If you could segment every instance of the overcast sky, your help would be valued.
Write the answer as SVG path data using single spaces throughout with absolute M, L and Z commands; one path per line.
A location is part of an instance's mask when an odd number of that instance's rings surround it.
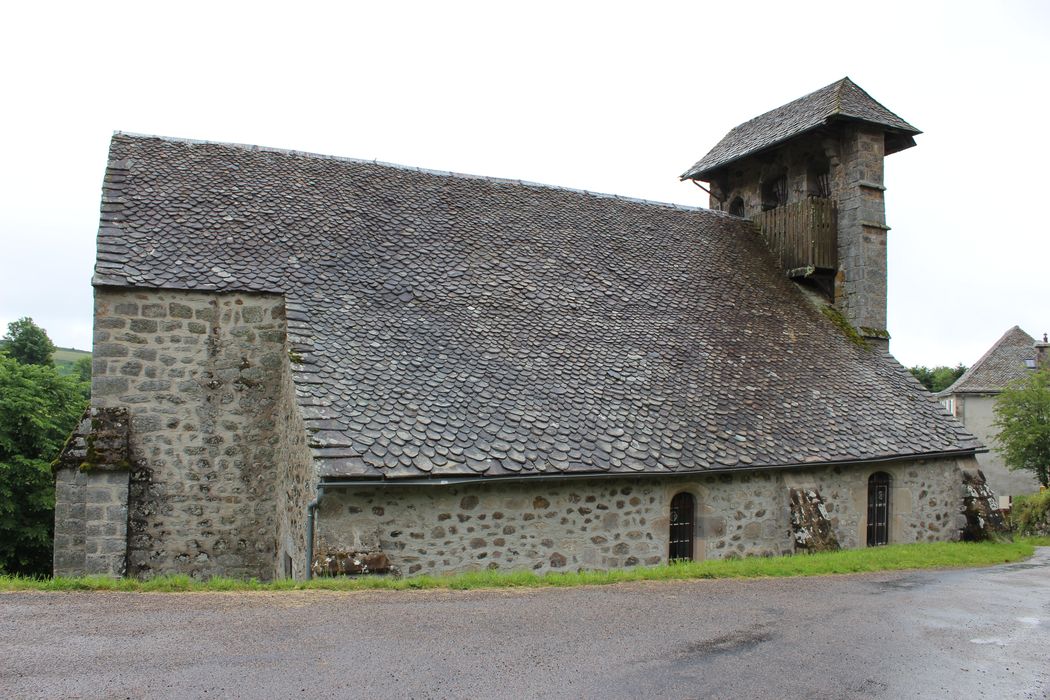
M 847 2 L 523 3 L 223 3 L 170 3 L 6 3 L 0 13 L 4 153 L 0 179 L 0 328 L 21 315 L 34 317 L 58 345 L 91 348 L 91 275 L 102 178 L 110 134 L 115 130 L 272 146 L 532 181 L 706 207 L 707 195 L 676 177 L 741 122 L 847 75 L 882 103 L 922 130 L 917 147 L 889 157 L 886 168 L 891 350 L 905 365 L 970 364 L 1015 323 L 1034 335 L 1050 329 L 1048 299 L 1050 156 L 1045 124 L 1050 108 L 1050 2 Z

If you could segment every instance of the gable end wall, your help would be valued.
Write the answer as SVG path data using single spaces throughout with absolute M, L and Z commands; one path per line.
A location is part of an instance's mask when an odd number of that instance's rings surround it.
M 219 575 L 271 579 L 281 571 L 282 549 L 302 549 L 302 525 L 295 513 L 306 506 L 297 500 L 309 490 L 312 470 L 291 382 L 283 299 L 278 295 L 100 288 L 95 293 L 95 335 L 93 361 L 92 406 L 129 408 L 132 464 L 128 503 L 128 576 L 146 577 L 161 573 L 182 573 L 200 577 Z

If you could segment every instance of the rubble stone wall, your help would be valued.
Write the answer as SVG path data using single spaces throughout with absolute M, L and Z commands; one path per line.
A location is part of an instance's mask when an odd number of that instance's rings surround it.
M 835 537 L 844 548 L 866 545 L 868 477 L 881 470 L 892 476 L 890 541 L 894 543 L 958 539 L 961 526 L 962 466 L 972 466 L 972 460 L 897 461 L 876 467 L 853 466 L 726 473 L 691 477 L 640 477 L 456 486 L 367 488 L 328 491 L 319 507 L 316 561 L 350 552 L 382 551 L 403 574 L 460 572 L 487 568 L 549 570 L 604 569 L 666 562 L 668 549 L 670 499 L 679 491 L 689 491 L 697 500 L 694 559 L 787 554 L 794 551 L 789 495 L 791 488 L 817 490 L 823 497 Z
M 288 417 L 291 402 L 290 373 L 283 299 L 278 295 L 96 288 L 92 405 L 96 407 L 122 406 L 130 410 L 132 462 L 129 502 L 128 574 L 144 578 L 156 573 L 182 573 L 201 577 L 221 575 L 270 579 L 280 571 L 278 551 L 278 504 L 290 509 L 285 483 L 292 450 L 305 449 L 303 435 L 284 435 L 302 428 Z M 289 515 L 280 536 L 294 543 L 297 520 Z

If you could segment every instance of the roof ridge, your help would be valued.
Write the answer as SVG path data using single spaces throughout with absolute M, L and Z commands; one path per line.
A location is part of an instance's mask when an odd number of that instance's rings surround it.
M 834 83 L 835 88 L 833 92 L 833 100 L 834 100 L 831 113 L 829 116 L 841 114 L 842 112 L 842 90 L 847 82 L 851 82 L 847 76 Z
M 430 175 L 539 188 L 578 194 L 600 199 L 611 199 L 632 203 L 690 212 L 706 212 L 723 216 L 729 216 L 723 212 L 700 206 L 694 206 L 617 194 L 600 192 L 519 179 L 489 176 L 412 166 L 384 161 L 332 155 L 314 152 L 233 142 L 228 142 L 149 134 L 114 130 L 112 138 L 129 137 L 135 139 L 154 139 L 166 142 L 180 144 L 220 146 L 258 152 L 271 153 L 322 160 L 377 166 Z

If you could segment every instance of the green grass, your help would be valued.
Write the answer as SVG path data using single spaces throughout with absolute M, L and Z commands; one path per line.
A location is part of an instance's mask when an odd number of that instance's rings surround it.
M 530 571 L 514 572 L 483 571 L 447 576 L 320 578 L 309 581 L 279 580 L 267 583 L 217 577 L 202 582 L 183 575 L 161 576 L 145 581 L 94 576 L 37 579 L 0 575 L 0 591 L 83 591 L 184 592 L 323 590 L 337 591 L 438 589 L 461 590 L 500 588 L 566 587 L 584 585 L 605 585 L 625 582 L 644 581 L 808 576 L 913 569 L 974 567 L 1019 561 L 1032 556 L 1035 546 L 1050 546 L 1050 538 L 1024 538 L 1013 542 L 910 544 L 809 555 L 700 561 L 620 570 L 537 574 Z

